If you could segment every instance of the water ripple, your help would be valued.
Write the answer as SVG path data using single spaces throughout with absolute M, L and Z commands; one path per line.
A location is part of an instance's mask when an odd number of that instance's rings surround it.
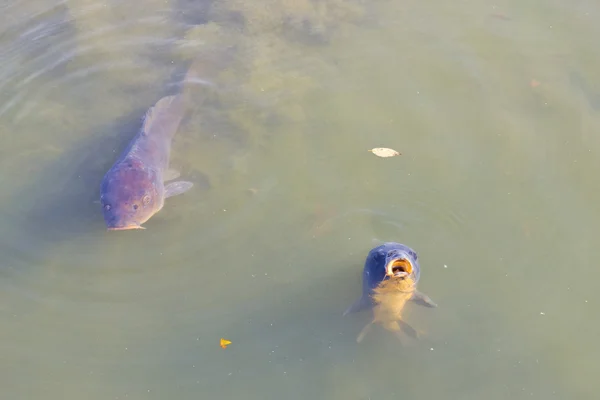
M 151 15 L 129 17 L 116 23 L 108 17 L 105 24 L 102 18 L 95 19 L 95 14 L 103 7 L 96 5 L 72 11 L 62 4 L 33 12 L 16 13 L 17 3 L 5 7 L 12 22 L 2 37 L 3 47 L 0 58 L 3 62 L 3 68 L 0 72 L 0 89 L 4 94 L 5 100 L 0 108 L 0 117 L 16 111 L 16 122 L 30 115 L 36 108 L 43 107 L 44 102 L 57 102 L 56 90 L 59 95 L 76 82 L 89 79 L 95 75 L 101 74 L 118 82 L 129 77 L 132 84 L 151 67 L 149 59 L 153 49 L 172 45 L 176 40 L 167 19 L 169 8 L 153 10 Z

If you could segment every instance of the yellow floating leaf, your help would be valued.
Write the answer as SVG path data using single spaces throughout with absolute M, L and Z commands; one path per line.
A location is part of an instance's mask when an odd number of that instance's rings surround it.
M 220 348 L 221 346 L 224 350 L 229 344 L 233 343 L 232 342 L 223 338 L 221 338 L 220 341 Z
M 374 148 L 370 150 L 369 151 L 376 155 L 380 157 L 390 157 L 397 156 L 401 154 L 395 150 L 388 148 Z

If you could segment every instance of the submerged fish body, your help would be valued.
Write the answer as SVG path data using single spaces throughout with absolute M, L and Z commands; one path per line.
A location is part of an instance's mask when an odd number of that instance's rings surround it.
M 177 173 L 168 169 L 171 143 L 184 114 L 183 95 L 165 96 L 146 112 L 142 127 L 115 163 L 105 175 L 101 185 L 101 201 L 105 223 L 109 230 L 144 229 L 141 225 L 147 221 L 163 207 L 165 198 L 185 192 L 192 187 L 192 183 L 183 181 L 171 183 L 165 186 L 164 181 L 176 178 Z
M 345 311 L 344 315 L 369 309 L 373 310 L 373 320 L 365 326 L 357 338 L 357 342 L 361 341 L 375 323 L 381 324 L 384 328 L 399 335 L 403 331 L 414 337 L 418 336 L 417 331 L 402 320 L 402 313 L 407 302 L 412 301 L 432 308 L 437 306 L 430 298 L 417 290 L 417 284 L 420 278 L 420 268 L 416 252 L 408 246 L 393 242 L 387 242 L 371 250 L 367 256 L 363 270 L 363 281 L 362 296 Z
M 171 182 L 165 185 L 166 181 L 174 180 L 180 175 L 177 171 L 169 169 L 169 160 L 172 140 L 184 116 L 186 99 L 183 89 L 179 94 L 161 98 L 157 103 L 146 112 L 142 127 L 104 177 L 101 186 L 101 199 L 104 219 L 108 230 L 120 230 L 143 229 L 142 224 L 149 220 L 152 216 L 162 209 L 166 198 L 186 192 L 194 185 L 190 182 L 184 181 Z M 221 51 L 197 57 L 191 64 L 182 82 L 192 82 L 207 86 L 214 86 L 210 81 L 200 76 L 214 77 L 221 69 L 221 64 L 228 59 L 228 48 Z

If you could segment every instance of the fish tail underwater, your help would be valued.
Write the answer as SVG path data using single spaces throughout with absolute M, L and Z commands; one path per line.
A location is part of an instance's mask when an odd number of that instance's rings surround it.
M 224 90 L 219 86 L 218 81 L 219 74 L 233 63 L 235 59 L 235 49 L 231 47 L 225 47 L 209 52 L 205 51 L 198 53 L 190 63 L 186 73 L 180 84 L 180 92 L 185 96 L 188 101 L 192 91 L 199 86 L 205 88 Z M 202 93 L 206 93 L 205 89 Z

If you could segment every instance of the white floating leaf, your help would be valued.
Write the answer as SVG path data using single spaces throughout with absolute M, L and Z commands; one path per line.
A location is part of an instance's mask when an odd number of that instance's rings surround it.
M 380 157 L 391 157 L 400 155 L 400 153 L 395 150 L 388 148 L 374 148 L 370 150 L 369 151 L 376 155 Z

